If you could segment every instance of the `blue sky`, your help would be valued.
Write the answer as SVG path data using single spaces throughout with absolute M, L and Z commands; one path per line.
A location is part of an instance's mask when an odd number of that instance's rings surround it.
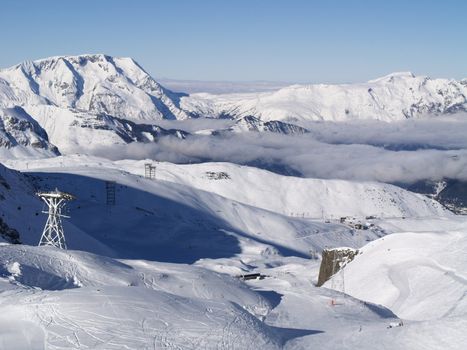
M 131 56 L 156 77 L 182 79 L 243 81 L 256 80 L 325 83 L 364 81 L 396 71 L 411 71 L 417 74 L 458 79 L 467 77 L 467 1 L 433 0 L 329 0 L 325 1 L 301 0 L 168 0 L 164 1 L 120 0 L 67 1 L 63 0 L 1 0 L 0 5 L 0 67 L 7 67 L 22 61 L 57 55 L 89 53 L 104 53 L 116 56 Z

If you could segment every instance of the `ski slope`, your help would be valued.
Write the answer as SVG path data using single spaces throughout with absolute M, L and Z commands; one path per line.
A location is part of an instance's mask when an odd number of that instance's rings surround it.
M 253 167 L 243 166 L 227 163 L 207 163 L 184 165 L 176 165 L 165 162 L 158 162 L 156 166 L 158 179 L 209 191 L 239 202 L 289 216 L 301 216 L 313 218 L 337 219 L 343 216 L 356 216 L 362 218 L 369 216 L 388 217 L 450 215 L 439 203 L 421 195 L 406 191 L 398 187 L 382 183 L 303 178 L 280 175 Z M 136 163 L 132 161 L 120 161 L 116 162 L 129 171 L 140 173 L 144 166 L 144 161 Z
M 386 308 L 352 298 L 325 288 L 317 288 L 313 283 L 320 262 L 296 257 L 285 258 L 277 256 L 257 264 L 256 270 L 269 275 L 265 280 L 243 283 L 223 274 L 218 274 L 197 266 L 141 261 L 116 260 L 78 251 L 61 251 L 53 248 L 1 245 L 0 250 L 0 286 L 3 292 L 0 307 L 0 324 L 2 328 L 0 348 L 11 349 L 81 349 L 85 348 L 106 349 L 146 349 L 160 348 L 179 349 L 306 349 L 316 347 L 327 349 L 373 349 L 376 342 L 381 349 L 461 349 L 465 338 L 462 328 L 466 317 L 448 317 L 426 321 L 405 320 L 402 327 L 388 328 L 401 320 Z
M 390 235 L 368 244 L 362 248 L 360 254 L 345 269 L 345 290 L 352 296 L 386 306 L 399 316 L 405 319 L 421 321 L 434 320 L 445 318 L 464 318 L 467 314 L 467 277 L 465 270 L 467 259 L 461 252 L 465 251 L 467 243 L 465 222 L 461 224 L 462 230 L 456 231 L 421 232 L 407 232 Z
M 48 247 L 21 247 L 1 246 L 0 279 L 16 287 L 3 293 L 0 308 L 0 325 L 7 326 L 0 336 L 0 349 L 44 349 L 83 348 L 104 349 L 185 348 L 200 348 L 212 349 L 219 347 L 227 348 L 233 344 L 241 348 L 278 349 L 284 340 L 278 329 L 274 330 L 257 319 L 252 312 L 257 310 L 262 314 L 268 311 L 269 305 L 260 295 L 250 290 L 233 278 L 216 274 L 196 267 L 149 263 L 140 269 L 118 261 L 80 252 L 62 251 Z M 135 265 L 143 265 L 142 261 Z
M 302 291 L 311 292 L 312 301 L 318 306 L 321 323 L 317 330 L 294 318 L 285 324 L 283 319 L 288 313 L 280 308 L 273 313 L 272 309 L 277 306 L 277 298 L 287 298 L 287 309 L 298 302 L 296 293 L 289 295 L 288 284 L 303 284 L 294 272 L 280 278 L 283 267 L 274 269 L 268 287 L 278 289 L 283 295 L 270 291 L 256 291 L 235 279 L 194 266 L 137 261 L 119 261 L 77 251 L 61 251 L 54 248 L 2 245 L 0 249 L 0 284 L 3 290 L 0 308 L 0 324 L 2 328 L 0 348 L 33 349 L 91 348 L 96 349 L 160 349 L 269 349 L 298 348 L 296 341 L 315 340 L 325 344 L 336 335 L 356 329 L 361 321 L 365 326 L 365 332 L 370 332 L 372 328 L 381 329 L 395 317 L 387 310 L 352 300 L 341 310 L 329 308 L 330 293 L 306 283 Z M 332 319 L 336 314 L 347 315 L 349 322 L 346 328 L 333 332 Z

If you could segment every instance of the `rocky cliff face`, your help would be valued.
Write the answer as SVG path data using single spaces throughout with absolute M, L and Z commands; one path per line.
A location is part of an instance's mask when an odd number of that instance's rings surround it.
M 56 146 L 50 143 L 48 137 L 47 132 L 40 126 L 38 122 L 31 117 L 23 108 L 17 106 L 12 108 L 0 108 L 0 146 L 9 149 L 17 146 L 30 147 L 37 150 L 42 150 L 51 155 L 58 155 L 60 154 Z
M 333 249 L 324 249 L 322 253 L 322 259 L 319 274 L 317 286 L 321 286 L 335 274 L 339 271 L 357 255 L 358 251 L 354 249 L 350 248 L 335 248 Z

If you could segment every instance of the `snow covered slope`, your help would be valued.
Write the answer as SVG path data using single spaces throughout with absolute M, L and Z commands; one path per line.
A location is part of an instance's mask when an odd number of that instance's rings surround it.
M 176 165 L 169 163 L 161 162 L 157 165 L 157 178 L 163 180 L 209 191 L 239 202 L 285 215 L 318 218 L 338 218 L 344 216 L 353 216 L 362 217 L 369 216 L 388 217 L 448 215 L 452 215 L 438 203 L 422 195 L 416 194 L 391 185 L 373 182 L 363 182 L 300 178 L 289 176 L 283 176 L 253 167 L 241 166 L 229 163 L 208 163 L 184 165 Z M 135 164 L 139 164 L 137 168 L 140 174 L 144 162 L 120 161 L 119 164 L 129 171 L 134 171 Z
M 268 326 L 235 304 L 227 301 L 202 300 L 175 296 L 164 292 L 136 287 L 113 287 L 73 289 L 52 293 L 29 290 L 22 292 L 8 292 L 3 295 L 5 304 L 1 306 L 0 324 L 3 330 L 2 344 L 5 349 L 100 349 L 104 350 L 119 349 L 219 349 L 281 349 L 282 340 L 276 329 Z
M 76 251 L 62 251 L 47 247 L 0 246 L 0 288 L 3 292 L 0 307 L 1 345 L 6 349 L 49 349 L 72 348 L 119 349 L 123 346 L 129 349 L 159 348 L 206 349 L 356 349 L 373 349 L 376 341 L 381 349 L 460 349 L 466 338 L 463 329 L 465 318 L 457 316 L 423 322 L 406 320 L 403 327 L 387 328 L 400 322 L 391 311 L 376 305 L 359 301 L 324 288 L 315 287 L 311 282 L 317 263 L 307 259 L 275 257 L 262 267 L 268 277 L 262 281 L 251 281 L 246 285 L 230 277 L 211 272 L 200 267 L 177 264 L 163 264 L 155 262 L 116 260 Z M 337 304 L 330 303 L 337 298 Z
M 194 262 L 201 258 L 213 258 L 230 257 L 242 252 L 244 244 L 255 245 L 254 254 L 261 256 L 275 254 L 307 256 L 310 249 L 316 249 L 332 244 L 337 237 L 341 243 L 352 246 L 361 246 L 368 237 L 375 238 L 379 235 L 370 231 L 354 236 L 346 226 L 325 223 L 321 220 L 312 220 L 305 218 L 297 218 L 273 212 L 235 201 L 213 193 L 182 184 L 159 180 L 155 181 L 143 178 L 144 164 L 139 162 L 124 167 L 108 160 L 83 156 L 54 157 L 47 160 L 27 161 L 28 172 L 36 178 L 37 187 L 44 190 L 57 188 L 77 195 L 78 199 L 68 204 L 72 214 L 68 222 L 108 246 L 121 258 L 143 258 L 153 260 L 175 262 Z M 106 203 L 105 181 L 116 181 L 116 205 L 109 207 Z M 26 231 L 23 239 L 27 242 L 37 242 L 39 234 Z M 80 234 L 70 232 L 69 248 L 75 249 Z M 11 164 L 21 164 L 11 160 Z
M 397 320 L 389 310 L 348 297 L 345 304 L 338 307 L 329 306 L 334 293 L 310 284 L 310 261 L 297 259 L 278 266 L 278 261 L 268 271 L 272 275 L 260 284 L 252 282 L 247 285 L 231 277 L 215 273 L 200 267 L 140 261 L 121 261 L 75 251 L 61 251 L 54 248 L 0 245 L 0 289 L 3 293 L 0 308 L 0 347 L 7 349 L 61 349 L 66 348 L 119 349 L 123 347 L 129 349 L 300 349 L 318 347 L 323 349 L 360 348 L 370 349 L 375 338 L 390 345 L 395 334 L 385 326 Z M 412 349 L 405 344 L 394 349 Z M 407 339 L 413 340 L 413 333 Z
M 446 318 L 465 318 L 467 314 L 467 276 L 465 272 L 467 261 L 465 254 L 467 248 L 466 223 L 460 231 L 408 232 L 390 235 L 370 243 L 361 249 L 360 253 L 345 269 L 345 291 L 352 296 L 386 306 L 399 316 L 405 319 L 422 321 Z
M 416 76 L 410 73 L 395 73 L 384 77 L 364 83 L 356 84 L 330 85 L 319 84 L 315 85 L 294 85 L 272 92 L 216 95 L 197 93 L 181 99 L 181 107 L 185 110 L 201 116 L 222 117 L 228 116 L 237 117 L 252 115 L 266 121 L 276 120 L 291 121 L 320 120 L 327 121 L 343 121 L 369 119 L 392 121 L 420 117 L 426 114 L 435 115 L 463 110 L 467 110 L 467 84 L 463 81 L 458 81 L 443 79 L 432 79 L 428 77 Z
M 439 204 L 424 197 L 390 186 L 371 183 L 356 183 L 341 181 L 308 180 L 281 176 L 252 168 L 225 164 L 179 165 L 160 163 L 157 168 L 157 181 L 143 178 L 145 161 L 122 161 L 116 162 L 85 156 L 65 156 L 46 160 L 9 162 L 34 176 L 37 187 L 44 190 L 57 188 L 77 195 L 78 199 L 68 204 L 72 214 L 67 223 L 97 240 L 112 250 L 112 256 L 123 258 L 142 258 L 159 261 L 193 263 L 201 259 L 222 259 L 244 254 L 244 260 L 277 255 L 306 257 L 311 250 L 318 251 L 327 246 L 349 246 L 357 248 L 383 234 L 380 229 L 355 231 L 345 225 L 338 224 L 338 217 L 351 214 L 362 219 L 368 215 L 381 214 L 376 209 L 381 210 L 387 216 L 451 216 Z M 105 181 L 116 181 L 116 206 L 106 206 Z M 18 228 L 24 242 L 33 244 L 39 240 L 39 229 L 33 230 Z M 69 230 L 69 247 L 83 249 L 80 243 L 80 233 Z M 241 264 L 229 268 L 234 273 L 241 273 L 246 267 Z M 324 222 L 323 217 L 335 219 L 328 223 Z M 41 228 L 45 220 L 43 216 L 41 224 L 36 224 Z M 360 201 L 355 204 L 356 195 Z
M 7 168 L 0 163 L 0 209 L 1 221 L 11 229 L 16 230 L 19 234 L 19 239 L 22 243 L 36 245 L 39 241 L 45 222 L 45 216 L 41 212 L 43 208 L 41 201 L 35 194 L 36 189 L 33 183 L 34 179 L 29 176 Z M 111 256 L 115 254 L 110 248 L 94 239 L 69 222 L 65 222 L 65 227 L 70 233 L 70 237 L 67 237 L 69 243 L 77 249 L 85 250 Z M 8 237 L 2 237 L 7 241 L 12 241 Z
M 463 329 L 466 324 L 461 269 L 465 264 L 462 232 L 467 228 L 465 218 L 451 215 L 423 197 L 379 184 L 324 181 L 317 182 L 281 176 L 252 168 L 213 163 L 194 165 L 157 164 L 156 180 L 144 179 L 144 161 L 113 161 L 76 154 L 41 160 L 9 160 L 8 165 L 27 171 L 28 176 L 3 168 L 0 192 L 7 199 L 0 202 L 1 210 L 20 232 L 25 243 L 36 244 L 45 219 L 44 215 L 34 216 L 41 204 L 33 194 L 35 187 L 43 189 L 59 188 L 77 195 L 78 199 L 69 203 L 71 218 L 64 222 L 69 247 L 87 251 L 100 250 L 99 255 L 71 250 L 65 251 L 44 247 L 0 245 L 0 329 L 0 348 L 48 349 L 75 348 L 117 349 L 123 346 L 129 349 L 159 348 L 208 349 L 373 349 L 376 342 L 384 349 L 455 349 L 466 340 Z M 339 198 L 357 215 L 365 215 L 374 205 L 406 218 L 382 218 L 372 221 L 385 231 L 354 230 L 335 222 L 291 216 L 286 207 L 309 192 L 315 197 L 322 191 L 335 200 L 314 206 L 304 201 L 302 211 L 341 210 Z M 308 254 L 325 246 L 345 246 L 359 247 L 363 252 L 345 270 L 346 292 L 361 291 L 363 299 L 392 306 L 397 312 L 314 285 L 318 275 L 319 259 L 310 259 Z M 423 233 L 410 233 L 411 239 L 391 240 L 401 234 L 390 235 L 361 248 L 367 242 L 383 234 L 401 231 L 424 231 L 428 226 L 440 229 L 426 240 Z M 108 179 L 116 182 L 116 205 L 106 205 L 105 183 Z M 266 279 L 241 282 L 231 277 L 247 273 L 261 273 Z M 380 272 L 393 265 L 396 275 L 394 288 Z M 409 277 L 410 285 L 407 302 L 403 297 L 405 272 Z M 440 303 L 440 290 L 446 290 L 446 305 Z M 403 317 L 404 327 L 387 328 L 400 321 L 397 317 Z M 435 305 L 434 309 L 427 308 L 425 299 Z M 375 191 L 366 197 L 365 187 Z M 354 274 L 351 269 L 354 263 L 359 267 Z M 363 270 L 368 272 L 368 280 L 361 275 Z M 353 195 L 359 196 L 358 206 Z
M 8 278 L 15 284 L 47 290 L 60 290 L 84 287 L 121 286 L 144 287 L 186 297 L 216 300 L 226 299 L 235 302 L 253 314 L 260 316 L 266 314 L 270 308 L 268 302 L 236 279 L 223 274 L 219 274 L 199 267 L 185 264 L 174 264 L 137 260 L 129 260 L 121 261 L 80 251 L 63 250 L 46 247 L 35 247 L 24 245 L 2 245 L 0 249 L 1 253 L 0 262 L 0 276 Z
M 157 348 L 215 348 L 219 346 L 226 349 L 231 343 L 237 348 L 279 349 L 284 340 L 286 332 L 266 325 L 256 318 L 269 312 L 271 306 L 266 300 L 234 278 L 186 265 L 161 264 L 138 261 L 131 264 L 82 252 L 66 251 L 48 247 L 0 246 L 0 285 L 10 289 L 3 294 L 0 309 L 0 347 L 12 349 L 44 349 L 44 343 L 48 349 L 89 347 L 95 349 L 144 349 L 150 345 Z

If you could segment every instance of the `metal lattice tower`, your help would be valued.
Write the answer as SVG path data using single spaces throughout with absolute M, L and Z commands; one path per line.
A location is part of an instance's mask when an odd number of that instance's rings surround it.
M 154 166 L 150 163 L 145 163 L 145 178 L 151 179 L 155 179 L 156 177 L 156 166 Z
M 116 203 L 116 185 L 115 181 L 107 181 L 105 182 L 106 190 L 106 203 L 108 206 L 115 205 Z
M 75 199 L 75 197 L 69 193 L 61 192 L 57 190 L 50 192 L 38 192 L 37 195 L 49 206 L 47 211 L 43 210 L 42 213 L 48 214 L 48 218 L 39 243 L 39 246 L 53 246 L 62 249 L 67 249 L 66 245 L 64 233 L 61 218 L 63 217 L 68 218 L 70 217 L 62 214 L 62 210 L 68 200 L 69 201 Z

